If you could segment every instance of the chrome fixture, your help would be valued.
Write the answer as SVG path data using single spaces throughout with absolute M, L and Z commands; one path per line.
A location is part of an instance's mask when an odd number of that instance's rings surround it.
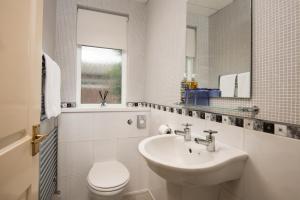
M 199 144 L 205 145 L 207 147 L 207 151 L 210 152 L 215 152 L 215 136 L 212 135 L 218 133 L 217 131 L 210 130 L 206 130 L 203 132 L 210 134 L 206 136 L 206 139 L 195 138 L 194 141 Z
M 184 136 L 184 139 L 185 141 L 189 141 L 193 140 L 191 138 L 191 129 L 188 127 L 190 127 L 193 125 L 191 124 L 185 123 L 187 124 L 181 124 L 186 127 L 184 129 L 183 131 L 177 130 L 174 131 L 175 134 L 178 135 Z
M 133 121 L 132 119 L 128 119 L 127 122 L 128 125 L 130 125 L 134 122 Z
M 253 117 L 253 118 L 258 114 L 260 109 L 259 108 L 258 106 L 253 106 L 251 107 L 238 107 L 237 110 L 241 112 L 247 112 L 251 113 L 251 117 Z

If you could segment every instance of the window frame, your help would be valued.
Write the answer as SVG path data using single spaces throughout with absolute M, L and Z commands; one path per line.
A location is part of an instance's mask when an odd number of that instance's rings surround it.
M 77 48 L 77 64 L 76 62 L 77 67 L 76 74 L 77 74 L 76 79 L 76 101 L 77 107 L 92 108 L 98 108 L 102 107 L 99 102 L 98 104 L 82 104 L 81 101 L 81 50 L 82 46 L 97 48 L 100 48 L 109 49 L 111 48 L 83 45 L 79 45 L 78 43 Z M 118 108 L 119 107 L 126 107 L 126 98 L 127 90 L 126 92 L 127 84 L 127 51 L 123 49 L 117 49 L 122 51 L 122 56 L 121 73 L 122 71 L 121 80 L 121 103 L 119 104 L 108 104 L 104 107 Z

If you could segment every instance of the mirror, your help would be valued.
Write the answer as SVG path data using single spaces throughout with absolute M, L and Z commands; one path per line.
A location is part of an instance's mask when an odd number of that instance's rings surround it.
M 188 0 L 187 5 L 186 49 L 186 61 L 185 72 L 183 82 L 190 89 L 208 89 L 210 98 L 220 97 L 235 98 L 251 98 L 251 73 L 252 51 L 252 23 L 251 0 Z

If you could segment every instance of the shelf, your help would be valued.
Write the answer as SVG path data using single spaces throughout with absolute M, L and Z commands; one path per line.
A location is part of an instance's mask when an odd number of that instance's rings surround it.
M 218 114 L 223 114 L 237 116 L 251 118 L 255 118 L 259 111 L 259 108 L 255 106 L 251 107 L 225 107 L 207 106 L 199 106 L 187 105 L 183 105 L 175 104 L 175 107 L 189 110 L 200 111 Z

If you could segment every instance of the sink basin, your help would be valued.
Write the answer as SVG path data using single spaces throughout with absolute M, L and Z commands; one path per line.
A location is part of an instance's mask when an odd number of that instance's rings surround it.
M 168 181 L 177 184 L 187 186 L 207 186 L 219 184 L 231 180 L 239 179 L 242 173 L 248 157 L 247 153 L 216 141 L 216 152 L 209 152 L 206 150 L 206 146 L 193 142 L 185 142 L 183 137 L 175 135 L 160 135 L 147 138 L 140 142 L 139 147 L 139 151 L 146 161 L 149 167 L 157 174 Z

